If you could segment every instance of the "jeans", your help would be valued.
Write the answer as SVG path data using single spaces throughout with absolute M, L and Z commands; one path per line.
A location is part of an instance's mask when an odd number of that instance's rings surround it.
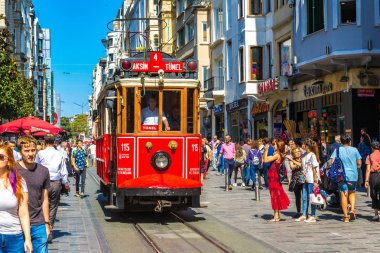
M 216 169 L 216 161 L 218 157 L 216 153 L 214 155 L 213 153 L 212 162 L 212 166 L 214 172 Z
M 0 234 L 0 253 L 17 253 L 24 252 L 24 238 L 23 233 L 19 233 L 21 234 Z
M 31 226 L 31 237 L 33 248 L 33 253 L 47 253 L 48 251 L 48 243 L 45 224 L 41 225 L 39 225 Z
M 261 187 L 261 182 L 259 172 L 259 167 L 258 165 L 248 164 L 246 168 L 247 168 L 246 173 L 246 185 L 249 185 L 249 180 L 251 179 L 253 183 L 252 182 L 252 187 L 255 187 L 255 183 L 256 183 L 255 179 L 255 175 L 258 174 L 259 184 Z
M 85 186 L 86 172 L 86 168 L 82 169 L 84 170 L 80 170 L 74 173 L 76 173 L 76 193 L 79 193 L 79 188 L 81 187 L 81 191 L 80 192 L 83 193 L 84 193 Z
M 263 168 L 264 177 L 265 187 L 269 188 L 268 187 L 268 170 L 270 165 L 264 165 Z
M 224 159 L 224 168 L 228 174 L 228 185 L 231 185 L 231 180 L 233 170 L 234 172 L 235 163 L 234 159 Z
M 309 204 L 310 200 L 309 198 L 309 194 L 313 193 L 313 189 L 314 185 L 313 183 L 304 183 L 303 187 L 302 196 L 302 203 L 303 209 L 302 207 L 302 212 L 304 216 L 307 216 L 308 212 Z M 311 215 L 315 217 L 316 215 L 316 207 L 315 205 L 311 205 Z

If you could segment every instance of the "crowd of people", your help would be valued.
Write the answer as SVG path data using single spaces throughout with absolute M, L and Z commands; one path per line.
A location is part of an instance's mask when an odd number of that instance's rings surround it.
M 20 136 L 17 141 L 4 141 L 0 139 L 0 235 L 1 239 L 0 252 L 32 252 L 39 253 L 48 252 L 48 243 L 52 243 L 53 237 L 52 233 L 61 195 L 70 191 L 70 184 L 69 177 L 75 177 L 76 183 L 76 197 L 84 198 L 86 170 L 89 165 L 88 156 L 94 166 L 96 149 L 94 143 L 84 148 L 82 140 L 77 140 L 73 148 L 66 142 L 57 143 L 54 135 L 46 134 L 43 141 L 37 141 L 33 136 Z
M 290 202 L 285 186 L 289 192 L 293 192 L 295 201 L 296 213 L 294 217 L 296 222 L 302 222 L 313 223 L 317 222 L 317 210 L 324 208 L 328 204 L 334 204 L 340 206 L 343 214 L 342 221 L 347 223 L 356 219 L 356 190 L 360 187 L 370 188 L 370 194 L 374 211 L 374 221 L 379 221 L 380 197 L 380 143 L 376 141 L 371 142 L 370 136 L 362 128 L 360 142 L 357 148 L 352 146 L 352 141 L 350 135 L 336 136 L 335 141 L 329 148 L 323 147 L 317 139 L 291 139 L 285 140 L 273 138 L 266 138 L 255 140 L 248 139 L 244 142 L 232 143 L 230 134 L 220 139 L 215 135 L 211 141 L 203 139 L 201 170 L 203 178 L 207 177 L 208 169 L 217 171 L 217 175 L 227 175 L 226 187 L 229 191 L 240 186 L 254 191 L 256 187 L 269 190 L 271 203 L 274 215 L 270 222 L 281 222 L 280 211 L 288 209 Z M 238 184 L 239 174 L 242 182 Z

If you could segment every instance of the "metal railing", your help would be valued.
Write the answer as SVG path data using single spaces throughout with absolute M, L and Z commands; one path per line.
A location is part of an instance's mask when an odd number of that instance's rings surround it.
M 204 81 L 204 90 L 208 91 L 217 90 L 224 90 L 224 76 L 214 76 L 216 77 L 212 77 Z

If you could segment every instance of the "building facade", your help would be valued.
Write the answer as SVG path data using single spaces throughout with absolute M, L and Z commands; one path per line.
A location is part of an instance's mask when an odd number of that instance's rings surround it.
M 295 1 L 295 2 L 294 41 L 295 65 L 297 69 L 296 75 L 292 79 L 293 86 L 291 110 L 291 115 L 305 133 L 310 137 L 321 138 L 323 143 L 330 144 L 334 141 L 334 134 L 348 134 L 353 137 L 354 145 L 358 143 L 360 135 L 360 128 L 365 127 L 373 139 L 380 139 L 380 37 L 380 18 L 379 1 L 348 0 L 316 1 Z

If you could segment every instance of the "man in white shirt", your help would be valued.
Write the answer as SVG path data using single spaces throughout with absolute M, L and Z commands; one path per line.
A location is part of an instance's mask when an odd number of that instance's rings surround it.
M 50 176 L 50 185 L 48 189 L 49 205 L 50 221 L 51 229 L 53 228 L 56 215 L 58 207 L 60 200 L 60 196 L 62 185 L 64 183 L 66 190 L 70 191 L 70 183 L 68 179 L 68 174 L 66 166 L 65 159 L 60 151 L 56 150 L 54 147 L 55 136 L 52 134 L 45 134 L 44 139 L 47 147 L 43 150 L 39 151 L 36 157 L 36 162 L 48 168 Z M 48 239 L 51 240 L 51 238 Z
M 141 121 L 142 125 L 158 125 L 158 120 L 159 112 L 157 107 L 157 102 L 155 97 L 150 97 L 148 101 L 148 107 L 142 109 L 141 114 Z M 167 118 L 166 118 L 163 113 L 162 118 L 162 120 L 165 126 L 165 130 L 168 131 L 170 130 L 169 124 Z
M 16 142 L 14 141 L 10 141 L 8 145 L 9 145 L 9 147 L 13 150 L 13 154 L 15 161 L 20 161 L 22 158 L 19 152 L 15 150 L 16 144 Z
M 89 153 L 89 157 L 91 161 L 92 167 L 95 167 L 96 150 L 96 146 L 93 141 L 89 147 L 88 146 Z

